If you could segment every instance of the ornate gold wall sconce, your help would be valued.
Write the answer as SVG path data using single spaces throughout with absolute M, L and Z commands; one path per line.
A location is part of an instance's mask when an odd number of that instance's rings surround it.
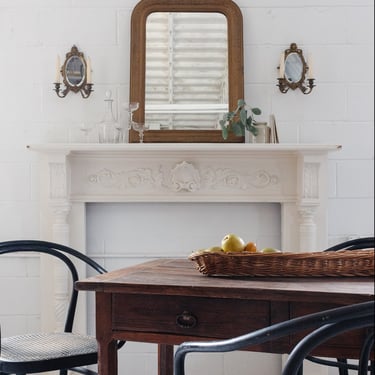
M 290 89 L 294 90 L 298 88 L 305 94 L 309 94 L 315 86 L 313 76 L 311 55 L 309 59 L 309 66 L 306 62 L 302 50 L 297 47 L 296 43 L 292 43 L 289 49 L 286 49 L 281 55 L 280 60 L 280 64 L 278 67 L 279 72 L 278 83 L 277 85 L 282 93 L 286 93 Z
M 66 55 L 65 60 L 62 66 L 60 66 L 60 59 L 58 55 L 56 65 L 56 77 L 54 85 L 55 86 L 54 90 L 59 97 L 63 98 L 71 91 L 75 93 L 80 92 L 83 98 L 88 98 L 93 90 L 93 86 L 91 76 L 91 63 L 89 58 L 85 60 L 84 54 L 79 51 L 77 47 L 74 44 L 70 51 Z M 61 77 L 62 77 L 65 88 L 61 88 Z

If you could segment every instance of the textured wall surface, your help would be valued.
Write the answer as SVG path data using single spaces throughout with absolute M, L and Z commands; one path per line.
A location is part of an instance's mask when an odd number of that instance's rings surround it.
M 374 127 L 373 107 L 374 97 L 374 4 L 371 0 L 237 0 L 244 17 L 245 71 L 245 99 L 250 105 L 261 107 L 266 122 L 270 113 L 275 114 L 281 143 L 319 143 L 342 144 L 343 150 L 330 155 L 329 168 L 329 242 L 333 243 L 351 236 L 373 235 L 374 220 L 374 168 L 373 157 Z M 96 123 L 101 120 L 104 110 L 104 92 L 109 89 L 114 93 L 116 114 L 123 103 L 128 101 L 129 63 L 129 18 L 136 0 L 0 0 L 0 43 L 2 47 L 0 63 L 0 182 L 0 241 L 12 239 L 39 238 L 39 179 L 38 156 L 25 148 L 30 143 L 81 141 L 82 137 L 79 127 L 82 122 Z M 56 55 L 62 58 L 74 43 L 92 60 L 94 91 L 90 99 L 84 100 L 78 95 L 70 94 L 64 99 L 59 99 L 53 91 Z M 299 90 L 282 95 L 276 86 L 277 68 L 281 51 L 289 47 L 292 42 L 313 56 L 316 86 L 311 95 L 303 95 Z M 30 292 L 32 297 L 25 310 L 12 314 L 2 302 L 0 310 L 3 334 L 17 333 L 21 327 L 38 327 L 39 296 Z M 26 279 L 38 284 L 38 264 L 33 258 L 26 258 L 31 270 L 13 274 L 15 259 L 1 260 L 0 287 L 1 297 L 12 302 L 4 286 L 9 281 Z M 151 374 L 155 371 L 153 365 L 144 359 L 146 350 L 141 344 L 135 346 L 133 357 L 134 374 Z M 223 369 L 232 361 L 240 362 L 245 368 L 251 366 L 230 356 L 230 359 L 221 359 L 216 374 L 225 373 Z M 155 354 L 152 348 L 150 355 L 154 360 Z

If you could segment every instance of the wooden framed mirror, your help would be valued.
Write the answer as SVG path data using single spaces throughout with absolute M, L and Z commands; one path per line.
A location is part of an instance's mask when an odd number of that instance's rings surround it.
M 134 121 L 143 123 L 145 119 L 146 81 L 146 41 L 147 33 L 146 26 L 148 17 L 154 13 L 217 13 L 225 16 L 227 23 L 227 109 L 235 108 L 238 100 L 244 98 L 243 50 L 243 32 L 242 13 L 238 6 L 231 0 L 181 0 L 141 0 L 135 7 L 132 13 L 131 20 L 130 73 L 130 83 L 129 102 L 139 102 L 139 108 L 134 114 Z M 243 143 L 245 138 L 231 135 L 227 140 L 223 140 L 220 128 L 210 130 L 190 128 L 189 129 L 181 128 L 177 130 L 173 128 L 154 130 L 147 130 L 144 135 L 144 142 L 189 143 Z M 128 142 L 135 143 L 139 142 L 138 133 L 131 129 Z

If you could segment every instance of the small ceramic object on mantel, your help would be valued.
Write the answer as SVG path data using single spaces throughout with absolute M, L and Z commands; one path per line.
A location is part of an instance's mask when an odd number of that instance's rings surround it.
M 267 122 L 258 122 L 253 124 L 256 128 L 258 132 L 257 131 L 257 135 L 255 135 L 251 133 L 249 133 L 249 143 L 270 143 L 271 137 L 271 129 L 272 128 L 268 127 Z

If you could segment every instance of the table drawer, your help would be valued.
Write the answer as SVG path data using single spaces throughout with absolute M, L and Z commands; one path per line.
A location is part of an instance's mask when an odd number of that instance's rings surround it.
M 217 338 L 231 337 L 270 325 L 270 302 L 233 299 L 226 299 L 224 304 L 223 299 L 176 296 L 150 295 L 146 297 L 142 295 L 114 294 L 112 302 L 112 321 L 114 330 L 127 330 L 134 331 L 192 335 L 197 336 Z

